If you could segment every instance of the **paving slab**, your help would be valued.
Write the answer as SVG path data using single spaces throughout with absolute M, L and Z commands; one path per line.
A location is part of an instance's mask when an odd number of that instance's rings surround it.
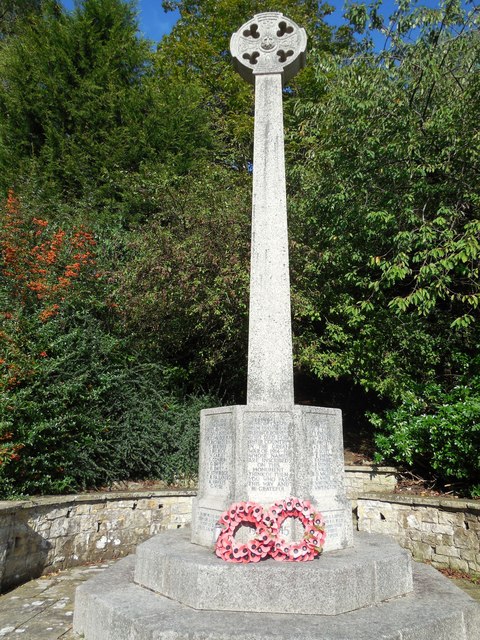
M 75 589 L 83 582 L 102 572 L 113 563 L 109 562 L 101 565 L 78 567 L 33 580 L 5 594 L 0 597 L 0 639 L 49 640 L 72 640 L 76 637 L 72 631 Z

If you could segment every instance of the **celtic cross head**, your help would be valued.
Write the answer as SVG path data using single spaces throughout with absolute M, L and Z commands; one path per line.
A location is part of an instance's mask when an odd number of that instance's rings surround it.
M 307 38 L 305 30 L 278 12 L 264 12 L 256 15 L 231 36 L 230 46 L 235 68 L 246 81 L 253 83 L 256 74 L 281 74 L 284 83 L 294 76 L 305 65 L 305 55 Z

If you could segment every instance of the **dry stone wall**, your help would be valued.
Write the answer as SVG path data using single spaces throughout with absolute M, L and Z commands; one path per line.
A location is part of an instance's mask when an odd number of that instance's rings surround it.
M 359 530 L 374 533 L 383 533 L 394 537 L 402 547 L 410 550 L 415 559 L 429 563 L 438 568 L 449 568 L 467 573 L 480 573 L 480 501 L 472 501 L 393 495 L 386 496 L 375 494 L 358 498 L 357 514 Z
M 359 496 L 363 495 L 367 492 L 386 493 L 394 492 L 397 482 L 398 471 L 393 467 L 381 467 L 368 465 L 358 466 L 345 466 L 345 484 L 347 495 L 350 500 L 355 501 Z
M 124 556 L 132 552 L 137 545 L 160 531 L 191 524 L 192 500 L 197 491 L 114 492 L 66 496 L 40 497 L 30 501 L 12 502 L 0 502 L 0 592 L 39 575 L 72 566 Z M 366 466 L 352 466 L 346 468 L 345 481 L 348 497 L 354 500 L 366 491 L 392 491 L 395 481 L 395 470 L 391 468 L 381 468 Z
M 190 523 L 194 491 L 173 492 L 169 491 L 91 494 L 72 496 L 45 497 L 23 502 L 0 502 L 0 592 L 39 575 L 72 566 L 116 558 L 133 552 L 137 544 L 163 530 L 179 528 Z

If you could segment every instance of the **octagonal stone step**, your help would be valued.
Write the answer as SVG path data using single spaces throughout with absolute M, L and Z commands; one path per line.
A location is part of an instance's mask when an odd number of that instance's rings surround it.
M 355 536 L 354 546 L 346 549 L 328 552 L 311 562 L 278 562 L 270 558 L 255 564 L 231 564 L 217 558 L 212 550 L 190 543 L 188 530 L 179 530 L 161 534 L 138 546 L 135 573 L 135 583 L 195 609 L 279 613 L 296 613 L 322 615 L 334 615 L 372 605 L 411 592 L 413 588 L 410 554 L 389 538 L 380 535 L 360 534 Z

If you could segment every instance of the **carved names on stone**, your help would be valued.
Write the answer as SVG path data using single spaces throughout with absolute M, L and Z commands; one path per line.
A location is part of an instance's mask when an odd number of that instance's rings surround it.
M 245 417 L 245 432 L 247 456 L 247 485 L 249 492 L 254 492 L 260 494 L 271 493 L 288 495 L 291 487 L 291 473 L 290 462 L 292 455 L 290 439 L 291 415 L 285 412 L 285 419 L 281 421 L 275 416 L 268 412 L 246 412 Z
M 210 415 L 203 433 L 203 446 L 208 455 L 201 462 L 204 466 L 203 475 L 207 492 L 211 494 L 228 494 L 229 492 L 232 471 L 234 467 L 233 453 L 234 451 L 234 435 L 232 431 L 232 413 L 218 413 Z
M 341 428 L 334 428 L 333 422 L 329 416 L 321 416 L 308 413 L 305 417 L 305 427 L 308 434 L 311 462 L 311 488 L 314 492 L 319 491 L 331 491 L 336 493 L 340 490 L 343 494 L 343 452 L 341 436 Z

